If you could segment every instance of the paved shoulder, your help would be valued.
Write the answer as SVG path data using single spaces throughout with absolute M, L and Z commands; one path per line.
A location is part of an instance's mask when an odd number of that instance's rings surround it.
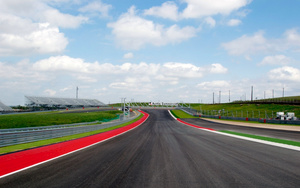
M 200 118 L 207 121 L 219 123 L 226 124 L 242 126 L 247 127 L 265 128 L 266 129 L 282 130 L 291 131 L 295 131 L 300 132 L 300 126 L 282 125 L 267 124 L 259 123 L 248 123 L 246 122 L 230 121 L 216 119 L 206 118 Z
M 291 140 L 300 142 L 300 131 L 279 130 L 275 129 L 271 129 L 262 127 L 246 126 L 237 125 L 238 122 L 220 121 L 215 120 L 213 121 L 205 119 L 199 118 L 192 118 L 188 119 L 182 119 L 185 121 L 189 123 L 203 127 L 210 128 L 220 131 L 221 130 L 226 130 L 230 131 L 256 135 L 270 137 L 288 140 Z

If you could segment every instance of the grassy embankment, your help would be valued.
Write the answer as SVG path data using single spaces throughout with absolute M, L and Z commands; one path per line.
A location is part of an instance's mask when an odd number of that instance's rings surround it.
M 227 104 L 222 103 L 220 104 L 191 104 L 191 108 L 198 110 L 196 111 L 201 111 L 205 114 L 213 115 L 217 115 L 220 110 L 221 112 L 220 116 L 221 115 L 226 116 L 228 111 L 228 116 L 241 117 L 247 117 L 247 113 L 249 118 L 265 118 L 265 117 L 267 113 L 267 118 L 272 118 L 272 114 L 274 119 L 276 116 L 276 112 L 294 112 L 296 116 L 300 116 L 300 105 L 292 105 L 270 104 L 248 104 L 226 103 Z
M 198 118 L 196 117 L 195 117 L 181 110 L 171 110 L 171 113 L 177 118 Z
M 32 148 L 36 147 L 43 146 L 56 143 L 62 142 L 75 139 L 93 135 L 96 134 L 108 131 L 126 126 L 137 121 L 143 117 L 143 114 L 134 119 L 126 123 L 125 123 L 112 127 L 103 129 L 89 132 L 85 133 L 77 134 L 63 137 L 45 140 L 38 141 L 34 142 L 21 144 L 10 146 L 1 147 L 0 150 L 0 154 L 3 154 L 18 151 Z
M 252 138 L 262 140 L 278 143 L 280 143 L 290 145 L 296 146 L 300 147 L 300 142 L 293 141 L 280 139 L 268 137 L 259 136 L 255 135 L 241 133 L 235 132 L 224 130 L 223 130 L 219 132 L 229 133 L 227 134 L 232 134 L 240 136 Z M 195 118 L 195 117 L 180 110 L 171 110 L 171 113 L 177 118 Z
M 66 111 L 56 111 L 48 112 L 30 113 L 23 114 L 1 115 L 0 118 L 0 129 L 18 128 L 31 127 L 45 126 L 54 125 L 71 124 L 76 123 L 87 122 L 104 121 L 113 119 L 118 117 L 117 115 L 120 111 L 115 110 L 113 111 L 108 111 L 86 112 L 82 112 L 66 113 Z

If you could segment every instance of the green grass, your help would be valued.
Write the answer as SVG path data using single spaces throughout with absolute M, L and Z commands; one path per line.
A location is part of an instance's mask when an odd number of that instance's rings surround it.
M 288 97 L 284 97 L 272 98 L 264 99 L 256 100 L 254 101 L 265 102 L 299 102 L 300 100 L 300 96 L 290 96 Z
M 235 135 L 247 137 L 256 139 L 268 141 L 278 143 L 290 145 L 296 146 L 300 147 L 300 142 L 287 140 L 279 139 L 275 138 L 267 137 L 260 136 L 247 134 L 234 132 L 230 131 L 219 131 L 221 132 L 230 134 L 234 134 Z
M 56 111 L 48 112 L 30 113 L 24 114 L 2 115 L 0 117 L 0 129 L 16 128 L 31 127 L 44 126 L 55 125 L 68 124 L 86 122 L 102 121 L 106 121 L 112 119 L 117 118 L 117 114 L 121 112 L 115 110 L 110 111 L 104 111 L 90 112 L 66 113 L 66 111 L 62 111 L 60 112 Z
M 65 141 L 71 140 L 88 136 L 104 132 L 119 128 L 128 125 L 137 121 L 143 117 L 143 114 L 142 114 L 135 119 L 125 123 L 112 127 L 98 130 L 85 133 L 82 133 L 68 136 L 57 138 L 44 140 L 28 143 L 20 144 L 11 146 L 1 147 L 0 150 L 0 154 L 3 154 L 18 151 L 32 148 L 47 145 L 57 143 Z
M 300 116 L 300 105 L 292 105 L 270 104 L 248 104 L 226 103 L 222 103 L 220 104 L 191 104 L 191 108 L 195 109 L 198 111 L 202 110 L 202 112 L 206 115 L 216 115 L 227 116 L 227 112 L 228 112 L 228 116 L 241 117 L 247 117 L 247 110 L 248 112 L 248 117 L 250 118 L 254 117 L 255 118 L 265 118 L 265 114 L 267 113 L 267 118 L 272 118 L 272 113 L 274 119 L 276 116 L 276 112 L 294 112 L 297 117 Z M 223 111 L 224 108 L 224 113 L 218 114 L 219 110 Z
M 177 118 L 198 118 L 196 117 L 191 115 L 181 110 L 171 110 L 171 113 Z

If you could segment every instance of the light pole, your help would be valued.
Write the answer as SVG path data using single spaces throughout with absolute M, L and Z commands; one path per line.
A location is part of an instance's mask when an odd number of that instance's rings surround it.
M 124 109 L 123 114 L 124 112 L 124 119 L 125 117 L 125 99 L 127 98 L 124 98 Z

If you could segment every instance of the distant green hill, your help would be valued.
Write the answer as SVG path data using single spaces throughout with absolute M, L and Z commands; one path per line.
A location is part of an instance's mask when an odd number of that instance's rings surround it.
M 232 103 L 257 103 L 255 104 L 262 103 L 262 104 L 265 103 L 284 104 L 290 104 L 294 105 L 292 104 L 300 105 L 300 96 L 290 96 L 288 97 L 271 98 L 266 99 L 262 99 L 250 101 L 235 101 Z

